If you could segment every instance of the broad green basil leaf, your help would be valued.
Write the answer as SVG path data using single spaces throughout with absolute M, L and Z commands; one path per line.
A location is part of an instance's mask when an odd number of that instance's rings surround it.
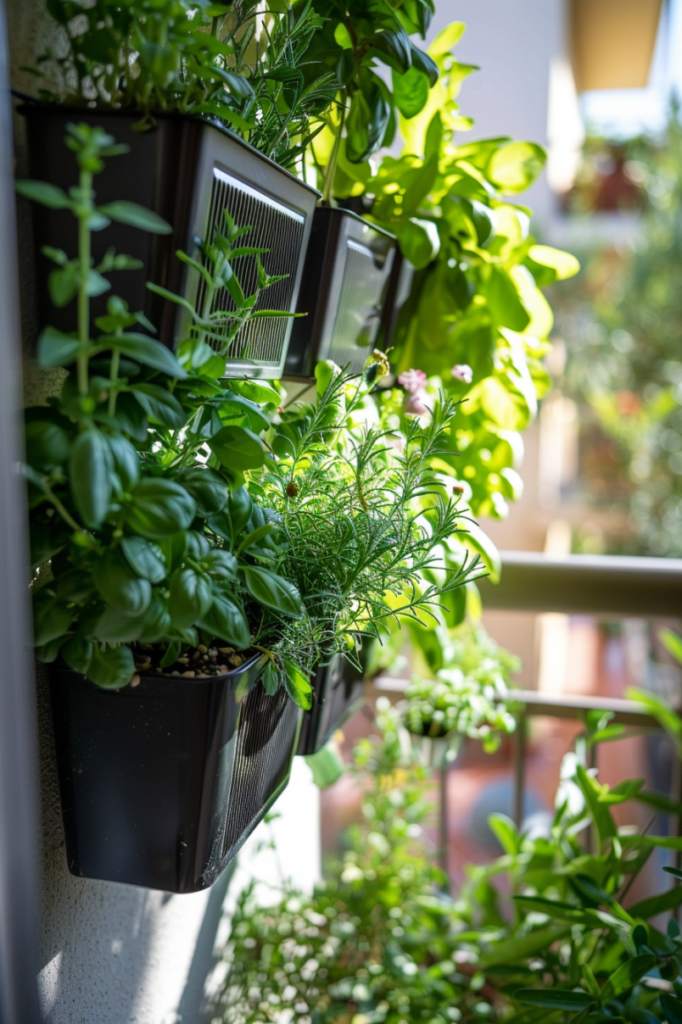
M 139 639 L 142 631 L 143 621 L 140 615 L 128 615 L 119 608 L 113 607 L 107 607 L 97 622 L 94 629 L 96 641 L 105 641 L 111 643 L 129 643 Z
M 62 656 L 67 665 L 74 671 L 87 676 L 87 672 L 92 656 L 94 645 L 92 641 L 84 637 L 82 633 L 78 632 L 72 636 L 62 648 Z
M 57 466 L 61 465 L 67 460 L 69 453 L 70 440 L 68 434 L 57 424 L 45 421 L 29 421 L 25 426 L 25 440 L 27 461 L 31 466 L 40 470 L 48 471 Z
M 152 540 L 170 536 L 191 526 L 196 510 L 194 501 L 185 489 L 176 483 L 165 479 L 148 477 L 143 478 L 132 493 L 132 500 L 127 512 L 128 525 L 137 533 Z
M 106 435 L 106 439 L 112 454 L 114 468 L 125 491 L 129 491 L 139 482 L 140 458 L 134 446 L 122 435 Z
M 146 335 L 130 332 L 120 335 L 106 335 L 97 339 L 98 348 L 105 351 L 115 348 L 137 362 L 162 372 L 173 378 L 180 379 L 186 378 L 187 374 L 171 351 L 158 341 Z
M 401 251 L 407 260 L 417 269 L 423 269 L 437 257 L 440 247 L 440 239 L 437 227 L 434 222 L 416 218 L 411 218 L 404 223 L 399 225 L 396 230 Z
M 132 651 L 127 646 L 106 647 L 102 650 L 94 643 L 92 655 L 88 668 L 87 677 L 98 686 L 108 689 L 118 689 L 129 684 L 135 672 L 135 666 Z
M 168 667 L 174 663 L 180 654 L 181 648 L 181 643 L 175 639 L 174 641 L 170 642 L 162 659 L 161 658 L 160 666 L 164 668 Z
M 215 579 L 228 580 L 235 579 L 237 575 L 238 562 L 236 557 L 230 552 L 220 549 L 212 549 L 202 562 L 206 567 L 207 572 Z
M 156 421 L 176 430 L 181 428 L 185 424 L 187 417 L 181 404 L 170 391 L 157 385 L 149 384 L 137 384 L 131 392 L 153 422 Z
M 287 580 L 264 568 L 253 566 L 245 566 L 240 569 L 246 586 L 252 597 L 260 604 L 288 617 L 299 618 L 303 613 L 303 607 L 300 595 L 296 587 Z
M 69 463 L 69 480 L 74 503 L 86 526 L 93 528 L 101 524 L 108 510 L 112 489 L 112 459 L 109 447 L 103 434 L 94 427 L 80 433 L 72 445 Z
M 51 591 L 44 588 L 33 595 L 33 619 L 34 643 L 37 648 L 45 645 L 67 633 L 73 620 L 73 610 L 69 608 L 66 602 Z
M 78 289 L 79 279 L 79 272 L 75 264 L 69 264 L 62 268 L 51 271 L 48 278 L 48 288 L 52 302 L 58 308 L 63 308 L 73 299 Z M 89 287 L 87 294 L 91 294 Z
M 154 590 L 152 594 L 152 599 L 143 619 L 142 629 L 139 638 L 142 643 L 154 643 L 166 639 L 172 630 L 172 622 L 168 608 L 168 604 L 158 591 Z
M 56 586 L 58 596 L 67 603 L 81 603 L 91 597 L 94 592 L 91 573 L 88 568 L 83 569 L 71 569 L 64 572 L 59 572 L 52 586 Z
M 665 1016 L 665 1020 L 670 1024 L 682 1024 L 682 1001 L 674 995 L 670 993 L 664 992 L 659 996 L 661 1008 Z
M 294 703 L 305 710 L 309 710 L 312 705 L 312 689 L 310 681 L 305 673 L 293 662 L 284 660 L 284 677 L 283 682 L 287 693 Z
M 54 639 L 47 644 L 35 648 L 35 653 L 37 660 L 45 664 L 51 664 L 56 660 L 64 643 L 68 638 L 68 634 Z
M 109 550 L 105 552 L 98 562 L 93 575 L 94 582 L 101 596 L 108 606 L 115 608 L 129 616 L 139 616 L 146 610 L 151 599 L 151 585 L 148 580 L 138 576 L 121 553 Z
M 200 560 L 208 556 L 210 549 L 210 545 L 208 539 L 201 533 L 193 530 L 186 533 L 186 551 L 189 556 L 194 558 Z
M 136 227 L 146 232 L 165 235 L 173 233 L 171 225 L 156 213 L 136 203 L 128 201 L 115 201 L 99 207 L 99 212 L 112 220 L 131 226 Z
M 439 70 L 437 65 L 433 59 L 426 53 L 418 48 L 412 41 L 410 41 L 412 66 L 422 72 L 426 76 L 430 86 L 434 86 L 438 80 L 439 76 Z
M 243 611 L 237 604 L 224 595 L 214 595 L 210 606 L 201 619 L 196 623 L 199 627 L 239 650 L 245 650 L 249 648 L 251 641 L 250 633 L 247 621 Z
M 43 368 L 53 368 L 69 366 L 75 361 L 79 351 L 83 347 L 80 341 L 52 327 L 46 327 L 39 336 L 37 348 L 37 357 L 39 365 Z
M 170 586 L 169 612 L 174 626 L 181 628 L 188 627 L 201 620 L 210 607 L 213 599 L 213 595 L 210 580 L 206 575 L 199 573 L 190 568 L 185 568 L 173 575 Z
M 198 514 L 208 517 L 223 510 L 228 501 L 229 489 L 226 483 L 215 473 L 208 469 L 193 468 L 179 475 L 178 479 L 195 501 Z
M 159 583 L 165 578 L 167 571 L 166 561 L 163 551 L 159 546 L 139 537 L 124 537 L 121 542 L 121 547 L 130 566 L 139 576 L 153 583 Z
M 247 428 L 233 425 L 229 425 L 224 427 L 208 440 L 208 445 L 220 461 L 226 468 L 240 472 L 245 470 L 258 469 L 264 464 L 266 452 L 265 446 L 259 437 Z
M 230 492 L 227 506 L 231 521 L 232 527 L 232 537 L 235 541 L 249 521 L 252 513 L 253 503 L 252 499 L 245 487 L 240 487 Z
M 142 408 L 131 394 L 124 392 L 118 394 L 114 419 L 119 430 L 129 435 L 137 441 L 144 443 L 148 437 L 148 426 L 146 416 Z
M 220 403 L 220 414 L 222 419 L 227 420 L 239 417 L 246 417 L 250 428 L 256 432 L 268 429 L 270 425 L 270 420 L 263 412 L 260 406 L 244 397 L 229 392 Z

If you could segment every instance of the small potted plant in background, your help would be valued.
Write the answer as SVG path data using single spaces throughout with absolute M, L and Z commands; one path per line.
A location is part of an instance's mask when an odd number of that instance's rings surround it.
M 518 659 L 498 646 L 479 624 L 468 621 L 447 633 L 441 666 L 433 678 L 416 678 L 407 688 L 402 709 L 404 725 L 412 737 L 413 746 L 424 764 L 439 767 L 456 757 L 464 737 L 480 740 L 486 752 L 492 752 L 499 746 L 501 735 L 514 731 L 515 721 L 506 704 L 509 679 L 521 667 Z
M 105 257 L 107 244 L 125 245 L 144 269 L 129 272 L 119 291 L 131 308 L 142 309 L 157 328 L 159 339 L 171 348 L 182 331 L 176 308 L 145 289 L 147 279 L 188 299 L 193 306 L 203 300 L 201 276 L 193 265 L 173 258 L 178 248 L 196 257 L 195 238 L 211 241 L 214 233 L 222 229 L 224 209 L 251 228 L 248 251 L 243 254 L 240 278 L 250 294 L 256 289 L 258 270 L 255 255 L 261 252 L 273 281 L 269 298 L 270 307 L 292 314 L 296 304 L 317 192 L 280 165 L 294 166 L 315 127 L 311 119 L 331 101 L 326 76 L 304 91 L 297 70 L 319 21 L 310 9 L 295 12 L 277 5 L 264 13 L 259 3 L 213 5 L 212 12 L 187 8 L 175 0 L 161 6 L 142 0 L 126 5 L 100 0 L 85 10 L 67 0 L 57 0 L 49 9 L 59 26 L 60 46 L 43 54 L 37 64 L 43 103 L 25 103 L 31 176 L 67 190 L 71 171 L 60 142 L 77 106 L 80 120 L 92 126 L 102 125 L 129 148 L 114 170 L 106 169 L 99 182 L 102 204 L 123 198 L 151 209 L 172 226 L 168 235 L 124 240 L 124 234 L 114 231 L 105 243 L 95 234 L 92 248 L 98 263 Z M 267 330 L 244 324 L 228 363 L 227 373 L 278 378 L 283 368 L 292 320 L 287 317 L 270 320 Z M 73 248 L 77 239 L 64 207 L 48 207 L 34 225 L 39 277 L 49 269 L 40 252 L 44 246 Z M 220 299 L 226 312 L 235 310 L 235 299 L 227 288 Z M 58 311 L 49 321 L 66 330 L 65 316 Z M 105 302 L 93 293 L 96 314 L 105 314 Z M 42 323 L 48 322 L 48 309 L 41 307 Z M 250 138 L 260 147 L 258 151 L 242 140 Z

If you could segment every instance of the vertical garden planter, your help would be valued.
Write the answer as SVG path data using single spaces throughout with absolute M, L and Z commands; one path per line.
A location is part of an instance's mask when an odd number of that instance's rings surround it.
M 159 339 L 171 348 L 188 328 L 186 313 L 145 289 L 147 280 L 184 296 L 200 309 L 205 287 L 199 273 L 175 258 L 178 248 L 196 257 L 196 240 L 210 240 L 217 229 L 223 229 L 226 209 L 239 226 L 252 228 L 243 244 L 268 250 L 261 257 L 267 273 L 286 277 L 262 293 L 257 307 L 295 312 L 315 205 L 319 194 L 226 130 L 195 117 L 158 115 L 149 131 L 135 131 L 141 115 L 26 104 L 20 110 L 26 116 L 31 177 L 67 189 L 73 185 L 73 156 L 63 143 L 69 121 L 101 126 L 119 142 L 129 145 L 128 153 L 108 160 L 104 172 L 93 179 L 98 203 L 124 199 L 151 209 L 173 225 L 170 235 L 151 235 L 117 223 L 93 237 L 95 265 L 111 246 L 140 260 L 143 268 L 118 272 L 113 291 L 127 301 L 132 311 L 143 310 L 157 329 Z M 280 378 L 284 365 L 293 321 L 288 318 L 264 318 L 245 325 L 228 346 L 228 375 Z M 33 217 L 39 280 L 45 280 L 53 265 L 40 251 L 43 245 L 75 252 L 77 247 L 75 220 L 69 211 L 44 209 Z M 66 331 L 72 328 L 72 310 L 55 311 L 45 296 L 39 319 Z M 256 257 L 241 257 L 237 269 L 245 294 L 254 293 L 257 279 Z M 92 302 L 95 316 L 105 312 L 107 293 Z M 218 307 L 228 312 L 235 307 L 225 291 Z
M 105 691 L 63 666 L 52 667 L 51 688 L 57 760 L 69 868 L 74 875 L 182 893 L 204 890 L 216 880 L 287 784 L 300 733 L 301 713 L 282 689 L 270 698 L 259 683 L 266 659 L 256 655 L 226 675 L 206 679 L 142 675 L 138 686 Z
M 358 677 L 358 673 L 342 655 L 336 655 L 328 665 L 319 668 L 312 682 L 314 694 L 312 709 L 304 714 L 297 754 L 308 755 L 315 753 L 325 745 L 336 730 L 357 710 L 363 695 L 363 679 Z
M 286 376 L 296 379 L 311 379 L 317 360 L 330 359 L 353 372 L 360 372 L 378 337 L 396 251 L 396 238 L 348 210 L 323 208 L 316 210 L 297 310 L 309 314 L 294 321 L 285 368 Z
M 405 258 L 397 247 L 388 286 L 380 339 L 381 347 L 385 350 L 391 347 L 401 312 L 410 295 L 415 275 L 415 269 Z

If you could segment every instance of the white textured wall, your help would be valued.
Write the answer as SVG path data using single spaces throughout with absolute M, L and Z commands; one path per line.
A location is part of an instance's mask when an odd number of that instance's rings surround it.
M 479 138 L 497 136 L 510 136 L 547 145 L 550 71 L 553 61 L 565 55 L 567 42 L 564 0 L 437 0 L 437 9 L 429 34 L 429 41 L 450 22 L 456 20 L 465 22 L 468 28 L 456 49 L 457 60 L 481 67 L 463 83 L 460 100 L 462 113 L 475 119 L 475 129 L 461 138 Z M 520 201 L 533 207 L 540 221 L 550 217 L 554 203 L 544 175 Z

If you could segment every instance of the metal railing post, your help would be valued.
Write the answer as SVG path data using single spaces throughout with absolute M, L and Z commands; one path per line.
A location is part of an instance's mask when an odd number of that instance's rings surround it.
M 514 779 L 513 802 L 513 818 L 517 828 L 520 832 L 523 823 L 525 796 L 525 770 L 527 717 L 525 707 L 520 711 L 516 713 L 516 727 L 514 735 Z

